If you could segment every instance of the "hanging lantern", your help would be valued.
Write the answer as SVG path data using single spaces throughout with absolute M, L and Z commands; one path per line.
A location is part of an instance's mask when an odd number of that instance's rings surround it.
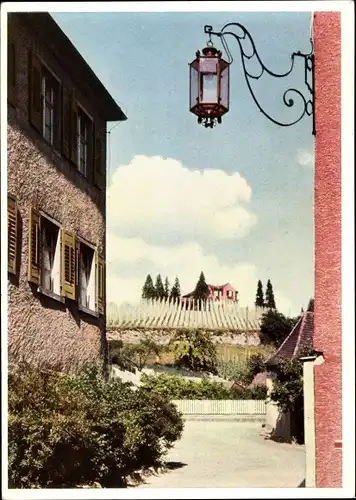
M 202 124 L 207 128 L 212 128 L 217 123 L 221 123 L 222 117 L 229 110 L 229 63 L 222 59 L 222 53 L 210 44 L 202 50 L 202 56 L 199 50 L 196 53 L 196 59 L 190 65 L 190 111 L 198 117 L 198 123 Z

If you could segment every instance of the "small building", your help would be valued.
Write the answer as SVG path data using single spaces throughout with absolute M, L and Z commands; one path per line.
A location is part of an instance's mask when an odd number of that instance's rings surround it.
M 226 283 L 222 285 L 218 285 L 208 284 L 209 292 L 208 300 L 212 300 L 216 301 L 225 300 L 233 302 L 238 304 L 238 292 L 230 283 Z M 193 291 L 181 297 L 184 299 L 188 299 L 193 297 L 194 293 Z
M 104 368 L 107 354 L 105 290 L 106 170 L 106 128 L 108 122 L 125 120 L 126 116 L 74 46 L 48 13 L 9 13 L 8 18 L 8 131 L 7 139 L 8 167 L 8 344 L 9 360 L 21 359 L 38 364 L 46 364 L 58 369 L 74 369 L 85 362 L 94 362 Z
M 302 313 L 297 323 L 281 345 L 266 361 L 267 377 L 266 381 L 269 395 L 273 388 L 273 382 L 278 374 L 278 364 L 284 360 L 298 360 L 309 351 L 313 351 L 314 313 L 310 311 Z M 273 438 L 290 442 L 293 438 L 302 443 L 304 440 L 303 394 L 296 405 L 300 411 L 296 410 L 293 414 L 289 412 L 282 414 L 275 403 L 271 401 L 267 402 L 266 421 L 266 428 L 270 431 Z

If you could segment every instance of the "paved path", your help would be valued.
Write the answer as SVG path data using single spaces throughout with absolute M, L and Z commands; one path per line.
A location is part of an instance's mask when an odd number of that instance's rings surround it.
M 146 483 L 139 487 L 144 488 L 222 487 L 235 488 L 268 487 L 279 488 L 286 487 L 293 488 L 298 487 L 305 477 L 305 455 L 303 446 L 278 443 L 265 439 L 261 434 L 261 423 L 255 423 L 228 421 L 207 421 L 187 420 L 182 438 L 169 453 L 167 460 L 172 462 L 172 470 L 162 474 L 146 478 Z

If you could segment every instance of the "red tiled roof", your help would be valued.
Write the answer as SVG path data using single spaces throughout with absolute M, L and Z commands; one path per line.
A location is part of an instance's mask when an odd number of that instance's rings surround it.
M 313 347 L 314 314 L 313 312 L 307 311 L 302 314 L 299 320 L 290 333 L 278 349 L 266 362 L 267 365 L 274 365 L 283 359 L 288 359 L 290 360 L 295 359 L 301 356 L 304 349 Z

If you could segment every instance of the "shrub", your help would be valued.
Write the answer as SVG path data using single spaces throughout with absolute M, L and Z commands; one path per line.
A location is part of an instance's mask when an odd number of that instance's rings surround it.
M 267 386 L 263 385 L 257 385 L 255 386 L 250 388 L 240 389 L 232 389 L 234 390 L 236 394 L 234 399 L 255 400 L 265 400 L 267 397 Z
M 110 350 L 110 361 L 125 370 L 132 371 L 136 369 L 141 371 L 147 363 L 152 354 L 158 356 L 165 350 L 165 346 L 158 344 L 149 338 L 142 338 L 139 343 L 127 344 L 123 344 L 121 340 L 116 342 Z
M 214 400 L 231 399 L 265 399 L 267 392 L 260 389 L 248 389 L 240 391 L 225 387 L 222 383 L 206 379 L 199 381 L 188 380 L 180 376 L 174 376 L 165 374 L 157 376 L 144 374 L 141 379 L 144 388 L 172 400 L 187 399 L 205 400 L 206 399 Z
M 175 365 L 180 368 L 187 368 L 196 371 L 205 371 L 213 373 L 216 373 L 217 354 L 216 347 L 211 338 L 211 335 L 205 332 L 201 332 L 200 330 L 181 330 L 176 333 L 171 345 L 173 346 Z
M 125 487 L 128 479 L 142 472 L 161 467 L 166 452 L 181 435 L 183 428 L 183 421 L 175 406 L 157 393 L 150 393 L 144 388 L 133 391 L 131 385 L 116 379 L 108 383 L 98 376 L 97 368 L 89 367 L 77 376 L 55 373 L 23 365 L 9 369 L 9 488 L 67 488 L 97 483 L 105 487 Z
M 217 374 L 221 377 L 228 380 L 246 385 L 250 383 L 252 379 L 251 378 L 249 368 L 245 360 L 237 361 L 223 361 L 219 360 L 217 363 Z

